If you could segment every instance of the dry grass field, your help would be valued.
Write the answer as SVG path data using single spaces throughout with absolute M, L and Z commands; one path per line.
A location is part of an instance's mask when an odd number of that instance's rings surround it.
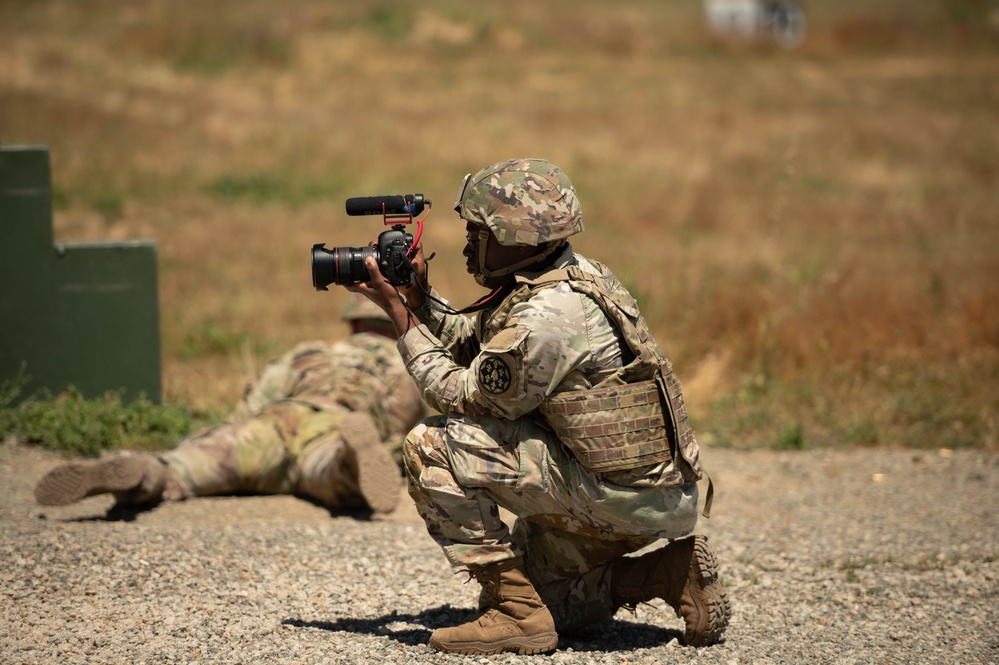
M 809 37 L 799 50 L 785 51 L 771 44 L 720 43 L 705 36 L 700 2 L 562 0 L 489 4 L 436 0 L 427 3 L 194 0 L 5 0 L 0 12 L 0 142 L 50 145 L 53 169 L 56 235 L 61 240 L 153 238 L 158 242 L 165 399 L 205 412 L 230 404 L 267 359 L 302 338 L 343 336 L 338 314 L 344 293 L 316 293 L 310 286 L 310 245 L 363 245 L 380 231 L 375 221 L 344 216 L 343 201 L 349 196 L 421 192 L 436 203 L 424 237 L 428 251 L 437 251 L 431 281 L 457 304 L 482 295 L 463 270 L 463 231 L 449 207 L 463 174 L 512 156 L 545 156 L 568 171 L 579 191 L 588 230 L 573 243 L 582 253 L 609 263 L 634 292 L 683 381 L 700 437 L 718 446 L 890 445 L 999 448 L 999 6 L 990 0 L 808 0 Z

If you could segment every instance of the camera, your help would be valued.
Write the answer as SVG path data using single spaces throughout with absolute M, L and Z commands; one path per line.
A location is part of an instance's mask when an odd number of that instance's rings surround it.
M 413 219 L 431 206 L 431 202 L 421 194 L 349 198 L 346 202 L 346 213 L 351 216 L 381 214 L 385 225 L 392 227 L 382 232 L 374 245 L 362 247 L 336 247 L 328 250 L 323 243 L 314 244 L 312 250 L 312 267 L 313 285 L 317 291 L 324 291 L 329 284 L 348 286 L 369 281 L 370 277 L 364 263 L 365 258 L 372 255 L 378 264 L 381 273 L 389 283 L 395 286 L 408 286 L 415 280 L 415 273 L 409 254 L 422 232 L 422 219 Z M 416 237 L 405 231 L 405 225 L 414 221 L 418 223 L 418 233 Z
M 313 284 L 317 291 L 327 290 L 328 284 L 347 286 L 369 281 L 370 277 L 364 262 L 366 257 L 373 256 L 378 263 L 380 271 L 391 284 L 398 286 L 408 286 L 414 280 L 414 272 L 407 255 L 413 242 L 413 236 L 399 229 L 390 229 L 380 234 L 376 245 L 361 247 L 336 247 L 332 249 L 325 249 L 325 242 L 314 245 L 312 251 L 312 262 Z

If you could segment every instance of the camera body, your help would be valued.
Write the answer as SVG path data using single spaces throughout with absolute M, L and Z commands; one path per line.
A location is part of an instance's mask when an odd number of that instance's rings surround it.
M 326 250 L 325 243 L 314 244 L 312 251 L 312 262 L 313 284 L 317 291 L 327 290 L 329 284 L 348 286 L 369 281 L 370 277 L 364 263 L 366 257 L 373 256 L 378 263 L 380 271 L 391 284 L 398 286 L 409 286 L 415 277 L 415 273 L 407 255 L 413 243 L 413 236 L 400 228 L 393 228 L 380 233 L 376 245 L 361 247 L 338 247 Z
M 415 215 L 430 207 L 432 203 L 420 194 L 413 195 L 351 198 L 346 201 L 347 215 L 364 215 L 381 214 L 385 224 L 392 227 L 379 234 L 376 244 L 363 247 L 336 247 L 328 250 L 323 243 L 314 244 L 312 250 L 312 264 L 313 286 L 318 291 L 326 291 L 329 284 L 348 286 L 371 280 L 364 262 L 368 256 L 372 256 L 378 264 L 381 273 L 389 283 L 395 286 L 410 286 L 416 277 L 409 255 L 414 243 L 414 236 L 405 231 L 405 225 L 413 221 Z M 422 219 L 417 219 L 418 227 L 422 233 Z

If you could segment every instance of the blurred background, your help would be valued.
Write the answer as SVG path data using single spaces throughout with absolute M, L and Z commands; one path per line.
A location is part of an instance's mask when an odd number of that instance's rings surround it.
M 999 448 L 999 3 L 993 0 L 806 0 L 799 39 L 782 39 L 768 25 L 749 33 L 721 28 L 698 0 L 587 0 L 501 3 L 266 0 L 3 0 L 0 8 L 0 143 L 50 146 L 57 241 L 154 238 L 158 245 L 165 401 L 201 413 L 226 408 L 268 360 L 303 339 L 343 337 L 343 292 L 315 293 L 310 282 L 311 244 L 364 245 L 381 231 L 379 219 L 346 217 L 343 202 L 350 196 L 421 193 L 435 202 L 423 240 L 436 254 L 430 281 L 457 305 L 483 295 L 463 269 L 463 229 L 450 207 L 463 175 L 508 157 L 545 157 L 565 169 L 578 189 L 587 231 L 573 240 L 578 252 L 608 263 L 633 292 L 682 381 L 700 440 L 713 446 L 797 448 L 842 445 Z

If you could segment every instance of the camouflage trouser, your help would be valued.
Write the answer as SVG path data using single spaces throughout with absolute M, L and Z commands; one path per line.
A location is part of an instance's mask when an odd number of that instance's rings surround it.
M 282 402 L 269 407 L 261 414 L 241 423 L 233 423 L 203 430 L 182 440 L 176 449 L 159 456 L 168 468 L 168 483 L 163 498 L 171 500 L 200 496 L 246 493 L 273 494 L 291 494 L 310 498 L 332 508 L 352 508 L 365 506 L 358 487 L 356 470 L 351 468 L 351 456 L 346 455 L 339 424 L 346 412 L 318 411 L 305 404 Z
M 512 421 L 454 416 L 425 419 L 410 433 L 404 444 L 404 461 L 411 494 L 430 534 L 441 545 L 452 566 L 481 566 L 524 555 L 529 577 L 552 613 L 561 631 L 611 618 L 614 610 L 609 596 L 609 568 L 613 560 L 662 538 L 678 538 L 691 533 L 697 521 L 697 484 L 680 487 L 624 486 L 613 484 L 585 470 L 552 434 L 527 417 Z M 499 505 L 518 517 L 511 533 L 500 517 Z

